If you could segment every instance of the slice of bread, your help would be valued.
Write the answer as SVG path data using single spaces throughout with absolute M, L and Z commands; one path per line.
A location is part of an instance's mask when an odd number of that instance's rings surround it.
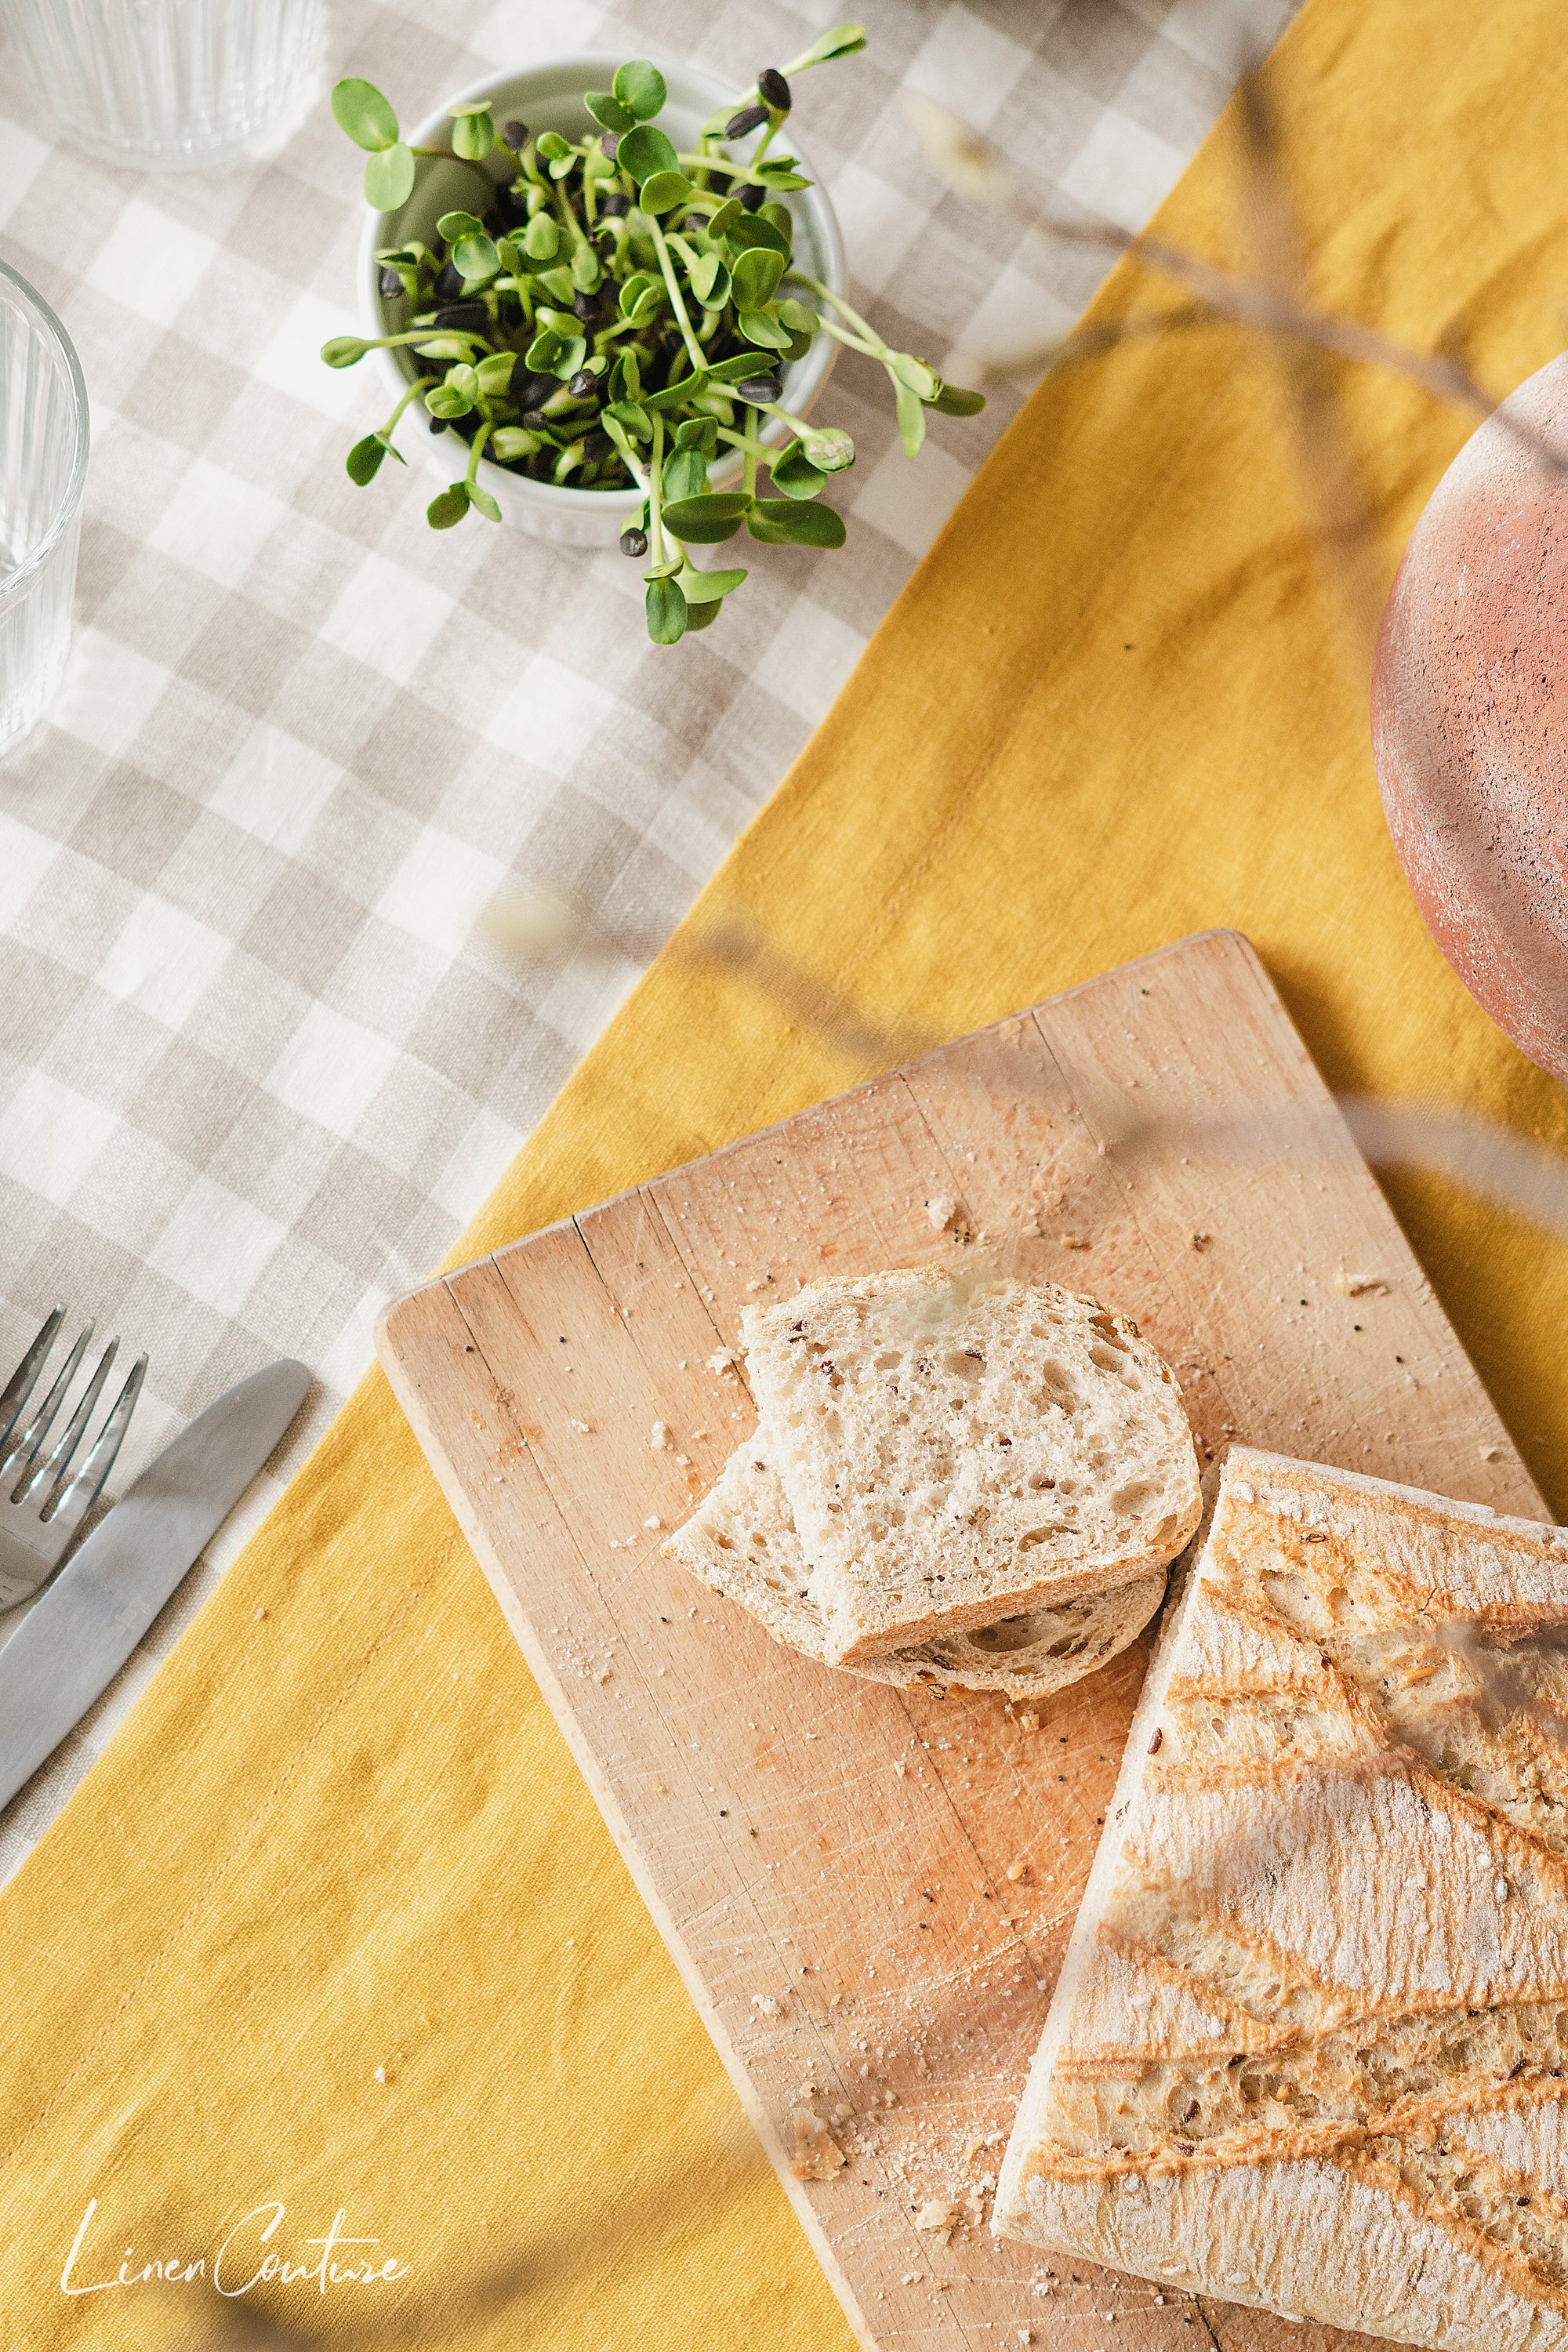
M 1165 1588 L 1163 1570 L 1110 1590 L 922 1645 L 862 1659 L 849 1671 L 905 1688 L 914 1685 L 1000 1691 L 1019 1698 L 1045 1696 L 1101 1665 L 1130 1644 L 1155 1613 Z M 782 1485 L 766 1456 L 766 1441 L 761 1430 L 737 1450 L 698 1511 L 663 1547 L 665 1552 L 714 1591 L 746 1608 L 775 1638 L 817 1662 L 826 1662 L 826 1629 L 809 1589 L 809 1572 Z
M 1195 1449 L 1170 1370 L 1129 1322 L 1052 1286 L 920 1270 L 826 1281 L 782 1305 L 748 1309 L 743 1318 L 749 1376 L 811 1571 L 811 1595 L 826 1619 L 827 1662 L 847 1664 L 1064 1601 L 1162 1570 L 1189 1539 L 1202 1511 Z
M 1568 2345 L 1568 1532 L 1354 1475 L 1237 1448 L 1226 1463 L 1210 1528 L 1150 1670 L 1105 1831 L 1001 2173 L 993 2223 L 998 2232 L 1224 2299 L 1454 2352 L 1564 2352 Z

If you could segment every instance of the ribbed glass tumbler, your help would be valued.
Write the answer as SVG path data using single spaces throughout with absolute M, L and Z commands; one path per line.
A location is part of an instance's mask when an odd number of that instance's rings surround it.
M 197 169 L 226 161 L 280 125 L 300 75 L 312 59 L 319 30 L 321 0 L 0 0 L 0 21 L 61 133 L 92 155 L 143 170 Z
M 79 359 L 58 320 L 27 282 L 0 261 L 0 755 L 31 728 L 61 677 L 69 646 L 81 505 L 89 442 L 87 395 Z

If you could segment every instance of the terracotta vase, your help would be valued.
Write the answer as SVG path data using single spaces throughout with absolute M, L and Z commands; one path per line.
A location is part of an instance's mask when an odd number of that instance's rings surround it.
M 1441 950 L 1478 1003 L 1534 1063 L 1568 1082 L 1568 354 L 1540 370 L 1475 434 L 1443 477 L 1407 544 L 1380 629 L 1373 681 L 1373 739 L 1381 794 L 1394 845 L 1422 912 Z M 1564 452 L 1561 471 L 1509 426 L 1511 420 Z

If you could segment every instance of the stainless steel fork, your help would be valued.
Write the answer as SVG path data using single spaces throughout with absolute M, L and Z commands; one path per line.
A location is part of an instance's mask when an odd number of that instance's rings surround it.
M 0 1614 L 17 1606 L 36 1592 L 59 1564 L 113 1466 L 142 1387 L 149 1359 L 139 1356 L 79 1467 L 72 1467 L 119 1348 L 118 1339 L 110 1340 L 58 1438 L 47 1454 L 44 1449 L 93 1335 L 92 1322 L 83 1328 L 37 1409 L 24 1419 L 68 1311 L 61 1304 L 47 1318 L 0 1397 Z

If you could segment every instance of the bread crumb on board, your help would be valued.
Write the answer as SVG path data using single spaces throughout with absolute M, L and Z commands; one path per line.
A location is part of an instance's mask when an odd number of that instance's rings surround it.
M 1334 1278 L 1334 1286 L 1344 1297 L 1350 1299 L 1369 1295 L 1390 1296 L 1390 1286 L 1386 1279 L 1374 1275 L 1351 1275 L 1342 1261 Z
M 656 1420 L 652 1424 L 648 1443 L 651 1450 L 668 1450 L 672 1443 L 667 1424 L 662 1420 Z
M 736 1360 L 733 1349 L 721 1349 L 712 1353 L 707 1360 L 709 1369 L 716 1372 L 721 1372 L 735 1364 Z
M 953 2209 L 941 2200 L 933 2199 L 926 2202 L 916 2214 L 913 2225 L 917 2231 L 939 2236 L 945 2245 L 959 2217 Z
M 808 2107 L 795 2107 L 791 2117 L 796 2149 L 789 2169 L 795 2178 L 805 2180 L 831 2181 L 848 2161 L 826 2124 Z
M 952 1226 L 959 1216 L 959 1202 L 950 1193 L 937 1193 L 927 1200 L 924 1204 L 929 1221 L 935 1230 L 943 1231 Z

